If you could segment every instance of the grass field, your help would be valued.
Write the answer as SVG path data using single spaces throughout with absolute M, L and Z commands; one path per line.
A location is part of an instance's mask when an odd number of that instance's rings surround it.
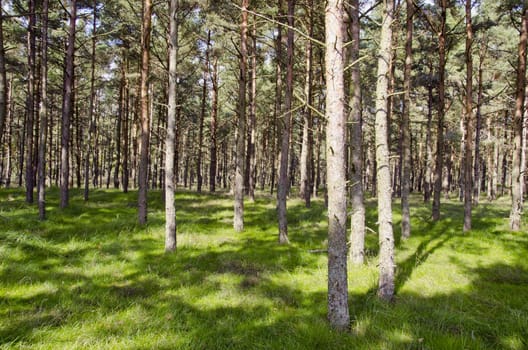
M 69 209 L 59 211 L 56 189 L 49 194 L 48 221 L 38 222 L 36 205 L 25 205 L 22 191 L 1 189 L 0 194 L 0 349 L 528 349 L 528 233 L 507 231 L 509 201 L 505 198 L 493 204 L 484 203 L 474 210 L 474 231 L 462 234 L 462 204 L 451 200 L 442 205 L 443 219 L 433 224 L 429 219 L 429 211 L 416 196 L 412 201 L 412 237 L 404 242 L 397 241 L 397 297 L 393 304 L 380 303 L 375 296 L 377 284 L 377 236 L 370 232 L 367 238 L 367 265 L 349 268 L 349 305 L 353 320 L 351 333 L 343 334 L 332 331 L 326 323 L 326 255 L 312 250 L 324 250 L 326 245 L 326 213 L 322 201 L 315 201 L 311 209 L 305 209 L 300 201 L 290 200 L 288 213 L 290 246 L 278 246 L 274 198 L 261 195 L 255 203 L 246 202 L 246 232 L 237 235 L 232 229 L 232 200 L 227 196 L 181 192 L 177 193 L 178 252 L 169 256 L 163 253 L 164 215 L 160 192 L 150 192 L 149 223 L 145 228 L 136 224 L 136 192 L 125 194 L 115 191 L 93 191 L 89 202 L 83 203 L 80 192 L 73 191 Z M 374 201 L 369 201 L 367 225 L 375 231 L 376 215 Z M 399 235 L 399 205 L 394 204 L 395 235 Z

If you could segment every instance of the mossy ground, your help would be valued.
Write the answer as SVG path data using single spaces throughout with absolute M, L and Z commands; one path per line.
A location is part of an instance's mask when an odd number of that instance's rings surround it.
M 274 198 L 261 194 L 255 203 L 245 202 L 245 233 L 235 233 L 232 229 L 232 199 L 224 194 L 211 195 L 182 192 L 177 193 L 178 249 L 175 254 L 164 254 L 164 213 L 160 192 L 150 191 L 149 224 L 142 228 L 136 224 L 136 192 L 126 194 L 110 190 L 93 191 L 88 202 L 82 201 L 81 192 L 73 191 L 70 208 L 58 210 L 58 193 L 53 189 L 48 196 L 48 221 L 38 222 L 36 205 L 26 205 L 21 190 L 0 190 L 0 349 L 353 349 L 528 349 L 528 233 L 507 231 L 508 203 L 506 198 L 493 203 L 483 203 L 474 210 L 474 231 L 462 234 L 462 204 L 454 201 L 442 203 L 442 219 L 434 224 L 429 219 L 430 210 L 417 196 L 412 199 L 412 237 L 405 242 L 397 240 L 397 296 L 393 304 L 380 303 L 375 296 L 377 281 L 377 236 L 370 232 L 367 238 L 367 264 L 362 267 L 349 267 L 349 305 L 353 320 L 351 333 L 336 333 L 326 323 L 326 257 L 324 253 L 326 242 L 326 214 L 322 200 L 316 200 L 309 210 L 299 200 L 290 200 L 288 213 L 290 246 L 278 246 Z M 376 230 L 375 201 L 369 200 L 367 226 Z M 395 236 L 399 235 L 399 205 L 394 204 Z

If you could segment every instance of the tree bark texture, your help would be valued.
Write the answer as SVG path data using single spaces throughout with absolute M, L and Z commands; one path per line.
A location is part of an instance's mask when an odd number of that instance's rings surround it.
M 465 135 L 464 170 L 464 223 L 463 228 L 464 232 L 471 230 L 472 210 L 473 180 L 473 135 L 474 131 L 473 110 L 473 66 L 472 51 L 473 35 L 471 13 L 471 0 L 466 0 L 466 50 L 466 80 L 465 127 Z
M 342 0 L 329 0 L 326 5 L 325 22 L 325 43 L 326 47 L 325 60 L 325 73 L 327 86 L 326 103 L 326 116 L 327 120 L 326 135 L 327 176 L 328 198 L 328 318 L 331 326 L 339 330 L 348 330 L 350 326 L 350 320 L 348 304 L 347 269 L 347 251 L 346 228 L 347 217 L 345 152 L 346 148 L 346 118 L 344 101 L 345 97 L 344 84 L 344 62 L 343 35 L 344 15 L 343 4 Z
M 388 139 L 387 135 L 388 121 L 388 89 L 390 69 L 390 62 L 392 54 L 392 32 L 393 10 L 393 0 L 385 0 L 385 6 L 381 33 L 377 75 L 376 96 L 375 136 L 376 144 L 377 178 L 378 216 L 380 249 L 379 256 L 379 265 L 380 273 L 379 278 L 378 295 L 382 300 L 389 301 L 394 297 L 395 281 L 394 243 L 392 221 L 392 207 L 391 203 L 392 197 Z
M 141 49 L 141 63 L 140 86 L 140 125 L 141 129 L 140 140 L 139 184 L 138 201 L 138 220 L 140 225 L 146 224 L 147 220 L 147 199 L 148 181 L 150 128 L 149 105 L 149 92 L 148 85 L 149 73 L 150 51 L 151 22 L 152 12 L 152 4 L 151 0 L 143 0 L 143 13 L 142 26 Z

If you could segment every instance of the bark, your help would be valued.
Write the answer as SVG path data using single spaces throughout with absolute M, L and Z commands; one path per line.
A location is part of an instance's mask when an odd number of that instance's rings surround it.
M 26 188 L 26 203 L 33 203 L 34 175 L 33 150 L 34 152 L 34 130 L 35 114 L 36 80 L 36 17 L 35 0 L 28 0 L 29 15 L 28 32 L 28 71 L 26 109 L 27 113 L 26 122 L 25 148 L 26 154 L 25 184 Z
M 76 22 L 77 0 L 70 0 L 69 20 L 68 43 L 65 60 L 64 83 L 63 89 L 62 112 L 61 152 L 60 190 L 60 207 L 63 208 L 67 207 L 69 202 L 69 187 L 70 169 L 69 165 L 70 131 L 71 117 L 73 113 L 73 95 L 74 73 L 75 36 Z
M 518 49 L 518 62 L 516 88 L 516 105 L 513 123 L 513 138 L 512 161 L 512 169 L 511 173 L 512 179 L 512 206 L 510 216 L 510 229 L 514 231 L 519 231 L 521 227 L 522 200 L 521 183 L 522 178 L 521 173 L 522 136 L 523 122 L 523 111 L 525 95 L 526 75 L 527 41 L 528 37 L 528 6 L 524 3 L 522 11 L 522 21 L 520 37 Z
M 325 42 L 326 46 L 325 63 L 325 72 L 327 85 L 326 104 L 326 116 L 328 123 L 326 129 L 327 182 L 328 188 L 328 318 L 332 327 L 345 331 L 350 328 L 350 320 L 348 304 L 346 228 L 347 217 L 346 208 L 346 177 L 345 160 L 346 138 L 346 118 L 344 102 L 345 95 L 344 86 L 344 64 L 343 33 L 344 17 L 343 2 L 339 0 L 329 0 L 326 5 L 325 24 Z
M 127 77 L 127 74 L 129 70 L 128 49 L 128 45 L 125 45 L 125 50 L 123 56 L 123 64 L 125 72 L 124 73 L 125 80 L 124 81 L 124 90 L 125 94 L 124 99 L 124 103 L 125 111 L 124 115 L 123 136 L 123 165 L 122 180 L 123 192 L 126 193 L 128 192 L 129 182 L 129 153 L 130 149 L 129 140 L 129 127 L 130 101 L 129 81 Z
M 251 69 L 249 109 L 249 129 L 247 135 L 248 139 L 247 146 L 246 167 L 247 189 L 247 193 L 251 201 L 254 202 L 255 198 L 255 180 L 256 138 L 256 97 L 257 91 L 256 87 L 257 79 L 257 60 L 256 17 L 253 22 L 252 31 L 252 44 L 251 65 Z
M 393 229 L 392 225 L 391 186 L 389 154 L 389 148 L 387 135 L 388 117 L 388 92 L 389 76 L 390 72 L 389 65 L 392 53 L 392 40 L 393 0 L 385 0 L 384 16 L 381 30 L 380 47 L 378 62 L 376 93 L 376 107 L 375 128 L 377 176 L 378 217 L 379 231 L 380 259 L 379 266 L 380 270 L 378 291 L 378 295 L 382 300 L 389 301 L 393 299 L 395 286 L 394 283 L 395 273 Z
M 148 180 L 149 156 L 150 130 L 149 99 L 149 91 L 148 86 L 150 54 L 150 43 L 152 15 L 152 0 L 143 0 L 142 36 L 141 39 L 141 64 L 140 87 L 140 125 L 141 129 L 140 144 L 139 179 L 138 183 L 139 187 L 138 198 L 138 220 L 140 225 L 146 224 L 147 220 L 147 202 Z
M 166 155 L 165 160 L 165 215 L 166 219 L 165 228 L 165 252 L 171 252 L 176 249 L 177 241 L 176 232 L 175 195 L 175 168 L 175 149 L 176 145 L 175 140 L 177 105 L 177 71 L 178 49 L 178 0 L 170 0 L 169 37 L 169 80 L 168 103 L 167 128 L 165 146 Z
M 411 183 L 411 143 L 410 114 L 411 100 L 410 91 L 412 87 L 411 83 L 412 55 L 413 26 L 414 6 L 413 0 L 406 0 L 407 11 L 406 16 L 406 39 L 405 48 L 406 54 L 404 72 L 404 93 L 402 117 L 402 156 L 401 160 L 402 164 L 401 193 L 402 218 L 401 225 L 401 234 L 403 239 L 409 238 L 411 234 L 409 199 Z
M 48 62 L 47 48 L 48 44 L 48 0 L 43 0 L 42 7 L 42 29 L 41 38 L 42 42 L 41 51 L 41 96 L 39 112 L 40 122 L 38 156 L 38 167 L 37 171 L 38 175 L 38 197 L 39 219 L 43 221 L 46 217 L 45 200 L 45 193 L 46 171 L 45 167 L 46 163 L 46 151 L 47 129 L 47 105 L 48 101 L 47 94 L 48 70 L 47 66 Z
M 361 89 L 360 68 L 358 64 L 355 64 L 351 69 L 351 89 L 350 93 L 351 99 L 350 104 L 351 138 L 350 142 L 351 148 L 351 169 L 350 182 L 351 204 L 352 208 L 351 219 L 350 252 L 350 260 L 352 264 L 364 264 L 365 228 L 365 211 L 362 175 L 363 171 L 363 148 L 362 125 Z M 352 0 L 350 17 L 352 22 L 351 37 L 350 61 L 354 62 L 359 59 L 360 47 L 360 37 L 359 0 Z
M 218 58 L 216 55 L 213 59 L 213 72 L 211 78 L 213 92 L 212 101 L 211 113 L 210 130 L 210 158 L 209 181 L 209 186 L 210 192 L 215 192 L 216 187 L 217 165 L 217 128 L 218 106 L 218 94 L 219 90 L 218 83 Z
M 294 23 L 294 0 L 287 0 L 288 11 L 287 20 L 288 20 L 287 41 L 287 52 L 286 81 L 284 107 L 286 111 L 281 119 L 280 163 L 277 196 L 278 223 L 279 229 L 279 244 L 285 244 L 289 243 L 287 221 L 287 196 L 290 182 L 288 175 L 288 161 L 290 146 L 290 127 L 292 116 L 293 78 L 294 50 L 294 33 L 293 29 Z
M 0 136 L 4 134 L 4 129 L 6 128 L 6 124 L 8 109 L 8 101 L 7 97 L 8 93 L 8 87 L 6 74 L 5 61 L 5 53 L 3 31 L 3 11 L 0 11 Z M 2 4 L 2 0 L 0 0 L 0 9 L 3 8 Z
M 201 110 L 199 122 L 199 133 L 197 161 L 196 165 L 197 177 L 197 192 L 201 193 L 202 189 L 203 178 L 202 173 L 202 165 L 203 161 L 202 157 L 203 139 L 204 124 L 206 108 L 207 88 L 207 84 L 209 72 L 209 52 L 211 37 L 211 33 L 209 29 L 207 36 L 205 55 L 203 76 L 202 97 L 201 106 Z
M 244 175 L 245 151 L 246 117 L 246 92 L 247 70 L 247 48 L 248 14 L 247 9 L 249 4 L 249 0 L 242 0 L 241 28 L 240 65 L 239 80 L 238 103 L 238 117 L 236 147 L 236 162 L 234 182 L 234 228 L 236 232 L 241 232 L 244 228 Z
M 471 0 L 466 0 L 466 72 L 466 86 L 465 121 L 466 127 L 464 167 L 464 224 L 463 228 L 464 232 L 471 230 L 473 182 L 473 135 L 474 131 L 473 120 L 473 99 L 472 95 L 473 91 L 472 85 L 473 71 L 472 49 L 473 35 L 471 13 Z
M 303 113 L 303 125 L 302 144 L 300 164 L 300 189 L 299 193 L 301 198 L 304 199 L 306 207 L 310 207 L 310 203 L 312 188 L 312 166 L 313 153 L 312 146 L 313 142 L 312 123 L 312 110 L 311 110 L 313 102 L 312 93 L 313 69 L 313 49 L 311 40 L 306 40 L 306 64 L 305 87 L 305 92 L 306 104 Z M 307 5 L 308 17 L 308 32 L 310 37 L 313 37 L 314 32 L 313 19 L 313 0 L 309 0 Z
M 432 62 L 431 62 L 428 85 L 427 87 L 428 93 L 428 108 L 427 119 L 426 138 L 425 142 L 426 152 L 426 159 L 424 181 L 424 203 L 429 203 L 431 195 L 431 182 L 433 171 L 433 157 L 432 136 L 432 132 L 431 128 L 432 124 L 433 100 L 433 88 L 432 79 L 433 73 Z
M 277 168 L 276 164 L 278 160 L 276 156 L 279 149 L 278 127 L 279 123 L 279 118 L 282 114 L 282 91 L 283 87 L 282 74 L 283 65 L 282 54 L 282 25 L 283 20 L 282 7 L 282 0 L 279 0 L 278 5 L 278 11 L 279 24 L 277 27 L 277 36 L 275 41 L 276 47 L 276 73 L 275 95 L 273 133 L 273 137 L 272 141 L 273 146 L 273 150 L 270 163 L 272 167 L 270 186 L 270 194 L 273 194 L 275 187 L 276 176 Z
M 434 176 L 434 189 L 433 194 L 432 217 L 433 221 L 436 221 L 440 219 L 440 199 L 442 190 L 444 146 L 444 128 L 445 106 L 445 76 L 446 54 L 446 31 L 447 9 L 447 0 L 440 0 L 441 7 L 440 24 L 438 51 L 439 55 L 439 63 L 438 73 L 439 77 L 438 92 L 438 112 L 437 129 L 436 154 Z
M 474 158 L 475 158 L 474 167 L 474 177 L 473 200 L 473 205 L 478 205 L 480 199 L 481 181 L 484 177 L 481 170 L 481 165 L 483 162 L 481 158 L 480 143 L 480 136 L 482 128 L 482 116 L 483 92 L 484 94 L 483 87 L 483 63 L 486 55 L 487 43 L 481 43 L 481 47 L 479 51 L 478 83 L 477 103 L 476 118 L 475 145 Z

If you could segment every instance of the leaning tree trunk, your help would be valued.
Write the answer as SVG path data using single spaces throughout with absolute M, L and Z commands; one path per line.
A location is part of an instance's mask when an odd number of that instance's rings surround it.
M 41 38 L 42 42 L 41 51 L 41 96 L 39 112 L 40 118 L 39 143 L 38 150 L 38 166 L 37 171 L 38 175 L 38 197 L 39 219 L 44 220 L 46 216 L 45 201 L 45 191 L 46 169 L 45 170 L 46 154 L 47 126 L 47 105 L 48 101 L 47 94 L 48 70 L 47 66 L 48 62 L 48 54 L 47 50 L 48 40 L 48 0 L 44 0 L 42 4 L 42 20 Z
M 402 210 L 401 233 L 403 239 L 409 238 L 411 233 L 409 199 L 411 183 L 411 140 L 410 117 L 410 112 L 411 102 L 410 91 L 412 87 L 411 83 L 412 57 L 413 24 L 414 6 L 413 0 L 406 0 L 407 11 L 406 16 L 406 44 L 405 42 L 406 54 L 404 72 L 404 93 L 402 119 L 402 156 L 401 201 Z
M 73 99 L 74 67 L 75 40 L 77 0 L 71 0 L 70 4 L 69 19 L 68 44 L 65 60 L 66 67 L 65 70 L 63 91 L 62 114 L 61 156 L 60 185 L 60 207 L 63 208 L 67 207 L 69 202 L 69 175 L 70 171 L 69 166 L 70 130 L 71 118 L 73 110 Z
M 432 218 L 434 222 L 440 219 L 440 199 L 442 190 L 444 146 L 444 128 L 445 106 L 445 76 L 446 54 L 446 30 L 447 8 L 447 0 L 441 0 L 441 18 L 438 49 L 439 55 L 439 68 L 438 73 L 439 77 L 438 90 L 438 115 L 437 128 L 436 155 L 434 175 L 433 203 L 432 208 Z
M 277 197 L 278 222 L 279 230 L 279 243 L 284 244 L 289 243 L 287 224 L 287 197 L 289 186 L 288 167 L 288 163 L 290 144 L 290 125 L 292 114 L 293 78 L 294 52 L 294 34 L 293 30 L 294 22 L 294 0 L 287 0 L 288 7 L 287 54 L 286 78 L 285 101 L 285 106 L 286 113 L 283 114 L 281 125 L 280 161 Z
M 473 91 L 472 87 L 473 73 L 472 47 L 473 37 L 471 14 L 471 0 L 466 0 L 466 86 L 466 93 L 465 118 L 466 116 L 465 124 L 466 124 L 464 164 L 464 223 L 463 228 L 464 232 L 471 230 L 472 201 L 473 189 L 473 117 L 473 113 L 472 109 L 473 101 L 472 95 Z
M 249 4 L 249 0 L 242 0 L 241 29 L 240 63 L 238 102 L 238 119 L 237 128 L 236 151 L 235 177 L 234 180 L 234 227 L 235 231 L 240 232 L 244 230 L 244 176 L 245 154 L 246 115 L 246 91 L 247 69 L 247 48 L 248 14 L 247 9 Z
M 138 204 L 138 220 L 140 225 L 146 224 L 147 220 L 147 204 L 149 149 L 150 124 L 149 111 L 149 97 L 148 82 L 149 72 L 150 50 L 151 23 L 152 11 L 152 0 L 143 0 L 143 15 L 142 26 L 141 49 L 141 64 L 140 87 L 140 124 L 141 128 L 140 147 L 139 181 Z
M 326 48 L 325 61 L 325 72 L 327 85 L 326 102 L 327 133 L 326 140 L 328 200 L 328 318 L 331 326 L 339 330 L 347 330 L 350 326 L 350 320 L 348 303 L 346 221 L 347 223 L 346 178 L 345 156 L 346 152 L 346 118 L 344 100 L 345 96 L 344 85 L 344 66 L 343 31 L 344 19 L 343 1 L 338 0 L 328 0 L 326 5 L 325 26 L 325 44 Z
M 365 212 L 363 182 L 362 178 L 363 168 L 362 106 L 361 105 L 361 91 L 360 68 L 358 62 L 360 51 L 360 33 L 359 0 L 351 0 L 351 19 L 352 23 L 351 34 L 351 38 L 350 61 L 355 63 L 351 69 L 351 99 L 350 104 L 351 112 L 351 173 L 350 180 L 352 213 L 351 214 L 350 255 L 351 264 L 364 264 L 365 228 Z
M 167 118 L 165 170 L 165 214 L 166 218 L 165 231 L 165 251 L 170 252 L 174 251 L 177 245 L 176 232 L 176 224 L 174 196 L 175 188 L 175 173 L 174 169 L 175 151 L 176 144 L 175 141 L 176 121 L 177 107 L 177 70 L 178 48 L 178 19 L 177 15 L 178 7 L 178 0 L 170 0 L 169 37 L 169 80 L 168 103 L 168 113 Z
M 391 301 L 394 295 L 395 280 L 394 243 L 392 221 L 392 208 L 391 201 L 392 197 L 388 138 L 387 139 L 388 117 L 388 86 L 389 64 L 392 53 L 392 42 L 393 0 L 385 0 L 385 5 L 383 22 L 381 31 L 380 48 L 378 63 L 376 94 L 376 109 L 375 128 L 377 176 L 378 217 L 379 231 L 380 259 L 379 266 L 380 270 L 378 291 L 378 295 L 382 300 Z
M 516 105 L 513 126 L 513 132 L 514 136 L 512 155 L 512 206 L 510 216 L 510 229 L 516 231 L 520 230 L 521 224 L 522 201 L 521 194 L 521 170 L 520 166 L 521 162 L 522 134 L 523 125 L 522 125 L 524 101 L 525 97 L 526 71 L 527 46 L 528 32 L 528 6 L 523 4 L 522 22 L 518 52 L 517 85 L 516 83 Z

